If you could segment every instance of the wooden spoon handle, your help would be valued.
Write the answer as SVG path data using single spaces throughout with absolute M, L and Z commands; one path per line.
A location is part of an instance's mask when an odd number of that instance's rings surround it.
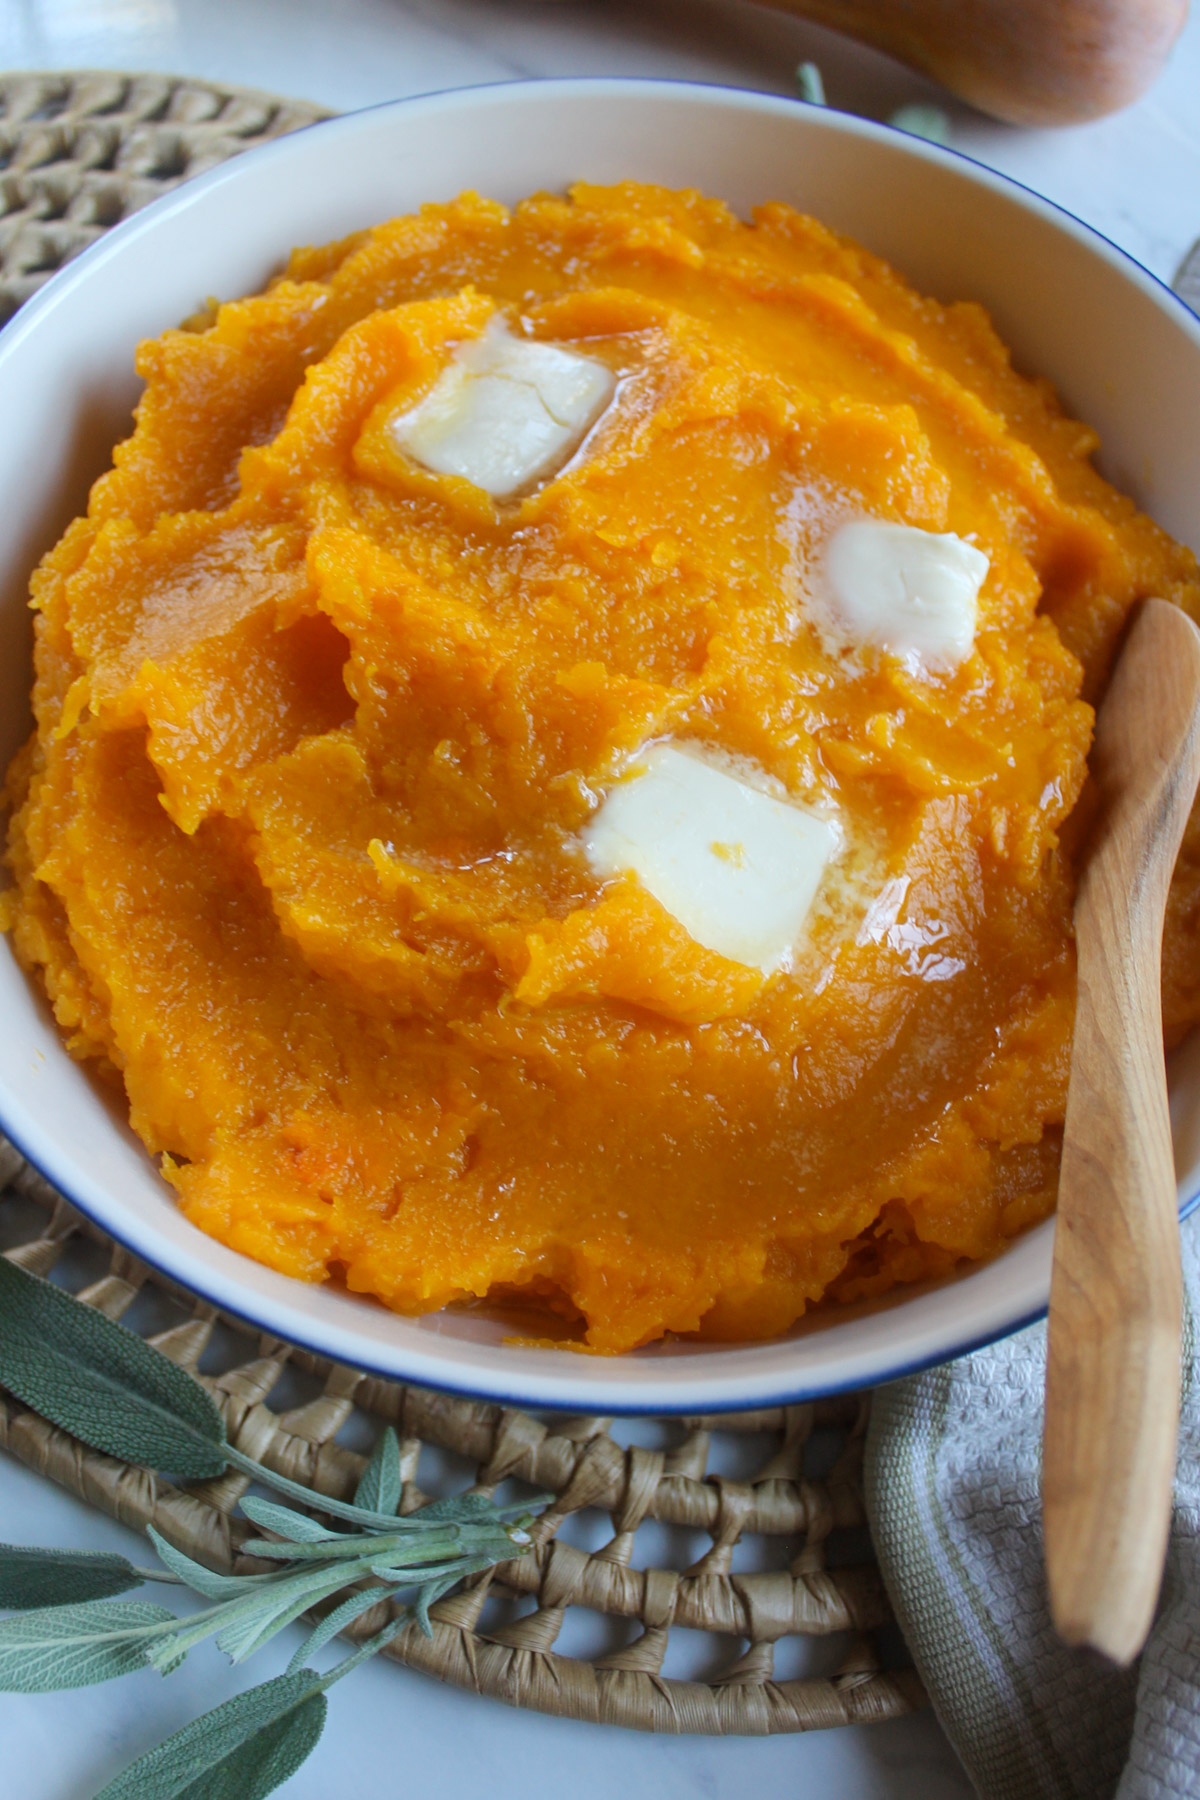
M 1102 808 L 1077 899 L 1078 999 L 1061 1171 L 1050 1305 L 1043 1471 L 1045 1550 L 1052 1616 L 1060 1635 L 1070 1643 L 1091 1645 L 1119 1664 L 1130 1662 L 1145 1642 L 1157 1600 L 1169 1526 L 1178 1423 L 1181 1305 L 1177 1202 L 1162 1041 L 1160 979 L 1162 925 L 1167 889 L 1200 773 L 1200 634 L 1183 613 L 1161 601 L 1149 601 L 1135 623 L 1101 712 L 1091 762 Z

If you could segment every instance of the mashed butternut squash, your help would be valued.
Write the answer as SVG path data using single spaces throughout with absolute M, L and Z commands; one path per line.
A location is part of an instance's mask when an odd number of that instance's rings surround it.
M 196 1224 L 244 1253 L 306 1280 L 334 1279 L 406 1313 L 484 1297 L 535 1306 L 555 1332 L 616 1353 L 674 1332 L 729 1339 L 779 1334 L 822 1297 L 855 1298 L 989 1256 L 1053 1206 L 1073 1011 L 1071 832 L 1098 694 L 1129 606 L 1156 593 L 1200 616 L 1196 561 L 1094 473 L 1092 432 L 1064 416 L 1047 385 L 1018 376 L 980 309 L 925 300 L 867 252 L 779 204 L 742 223 L 713 200 L 629 184 L 501 206 L 470 195 L 293 259 L 269 290 L 141 347 L 137 428 L 37 575 L 36 734 L 12 767 L 9 922 L 19 957 L 42 978 L 69 1046 L 123 1081 L 133 1124 Z M 705 947 L 632 875 L 598 874 L 582 837 L 602 800 L 645 747 L 666 740 L 725 762 L 791 803 L 837 818 L 837 851 L 786 965 L 768 972 Z M 566 464 L 509 500 L 407 455 L 397 434 L 457 351 L 498 323 L 516 337 L 573 348 L 612 372 L 612 399 Z M 949 667 L 839 641 L 823 626 L 821 560 L 833 531 L 862 518 L 954 534 L 988 559 L 970 652 Z M 1165 956 L 1165 1016 L 1174 1031 L 1200 1016 L 1200 834 L 1190 831 L 1173 891 Z

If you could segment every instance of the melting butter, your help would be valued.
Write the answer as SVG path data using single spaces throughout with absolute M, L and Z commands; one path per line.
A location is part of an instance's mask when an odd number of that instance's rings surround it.
M 607 879 L 631 872 L 700 945 L 770 975 L 788 962 L 830 862 L 842 844 L 838 825 L 730 773 L 729 759 L 701 747 L 660 744 L 643 751 L 583 829 L 583 845 L 594 870 Z
M 838 630 L 854 645 L 875 645 L 930 669 L 955 668 L 971 651 L 976 633 L 978 595 L 989 568 L 989 557 L 975 545 L 953 533 L 935 533 L 898 523 L 861 519 L 842 524 L 833 534 L 824 552 L 824 574 Z
M 551 476 L 568 460 L 614 395 L 616 378 L 604 364 L 558 345 L 514 336 L 502 319 L 493 318 L 482 336 L 459 345 L 429 392 L 414 409 L 392 421 L 390 429 L 396 445 L 429 471 L 467 479 L 497 500 L 506 500 Z

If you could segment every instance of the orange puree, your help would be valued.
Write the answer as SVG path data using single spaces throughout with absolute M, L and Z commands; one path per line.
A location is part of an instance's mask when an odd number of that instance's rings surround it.
M 118 1072 L 135 1127 L 198 1227 L 303 1280 L 335 1279 L 406 1313 L 484 1297 L 539 1308 L 558 1334 L 615 1353 L 675 1332 L 734 1339 L 778 1334 L 823 1296 L 851 1299 L 990 1255 L 1053 1206 L 1073 1007 L 1071 830 L 1098 693 L 1129 605 L 1153 592 L 1200 615 L 1197 563 L 1093 471 L 1094 434 L 1063 415 L 1047 385 L 1017 375 L 980 308 L 927 301 L 866 252 L 779 204 L 744 223 L 700 196 L 623 184 L 502 207 L 470 195 L 293 260 L 271 289 L 141 347 L 137 429 L 35 578 L 37 734 L 13 766 L 10 923 L 19 957 L 43 979 L 71 1051 Z M 703 948 L 629 875 L 604 885 L 580 849 L 579 830 L 635 751 L 661 738 L 720 747 L 805 804 L 834 804 L 847 836 L 790 967 L 771 977 Z M 617 374 L 617 397 L 566 468 L 512 503 L 407 460 L 388 432 L 499 307 L 513 329 L 580 350 Z M 823 542 L 839 521 L 865 516 L 971 537 L 990 557 L 974 649 L 957 669 L 926 674 L 880 650 L 849 657 L 816 629 L 809 604 Z M 1200 1016 L 1200 833 L 1190 833 L 1174 889 L 1166 949 L 1165 1014 L 1173 1032 Z

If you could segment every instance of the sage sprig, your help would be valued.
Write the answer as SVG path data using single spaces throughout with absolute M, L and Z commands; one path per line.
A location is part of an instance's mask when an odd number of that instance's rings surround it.
M 467 1495 L 432 1504 L 416 1514 L 397 1517 L 401 1483 L 396 1439 L 381 1443 L 363 1475 L 352 1503 L 320 1495 L 249 1457 L 229 1443 L 221 1413 L 203 1385 L 131 1331 L 48 1282 L 0 1256 L 0 1385 L 41 1415 L 90 1446 L 121 1459 L 189 1480 L 218 1476 L 233 1467 L 290 1498 L 366 1530 L 420 1534 L 438 1524 L 496 1517 L 494 1503 L 482 1496 Z M 526 1510 L 537 1501 L 501 1510 L 504 1517 Z
M 259 1532 L 242 1550 L 274 1566 L 253 1574 L 223 1574 L 205 1567 L 149 1528 L 160 1566 L 144 1569 L 113 1555 L 0 1545 L 0 1658 L 0 1691 L 32 1693 L 99 1683 L 150 1665 L 169 1675 L 207 1637 L 240 1663 L 313 1607 L 328 1606 L 280 1677 L 242 1693 L 191 1724 L 126 1769 L 95 1800 L 261 1800 L 291 1776 L 315 1746 L 325 1722 L 327 1689 L 412 1623 L 431 1634 L 430 1608 L 463 1579 L 530 1550 L 534 1509 L 543 1499 L 506 1507 L 481 1494 L 456 1495 L 401 1516 L 402 1481 L 398 1440 L 390 1427 L 383 1432 L 350 1502 L 323 1496 L 262 1466 L 229 1443 L 219 1410 L 202 1385 L 133 1333 L 0 1257 L 0 1384 L 46 1418 L 101 1451 L 190 1480 L 218 1475 L 231 1466 L 353 1530 L 333 1529 L 295 1507 L 247 1495 L 240 1507 Z M 306 1665 L 337 1633 L 383 1601 L 397 1608 L 382 1629 L 323 1675 Z M 186 1618 L 149 1602 L 116 1598 L 146 1581 L 183 1584 L 212 1603 Z

